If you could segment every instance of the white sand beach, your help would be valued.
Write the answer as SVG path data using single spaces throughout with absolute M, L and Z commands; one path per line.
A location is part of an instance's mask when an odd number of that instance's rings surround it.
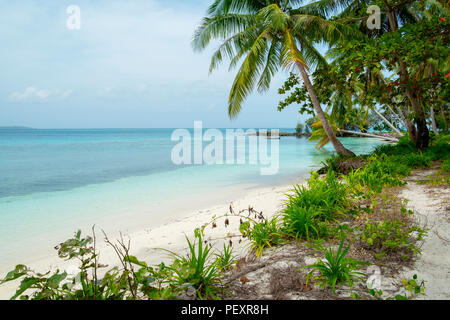
M 299 177 L 298 181 L 292 181 L 288 184 L 254 189 L 249 191 L 236 200 L 231 200 L 221 204 L 181 214 L 173 218 L 164 224 L 151 228 L 145 227 L 136 232 L 122 233 L 126 241 L 130 240 L 132 254 L 151 265 L 157 265 L 161 262 L 169 263 L 172 258 L 166 250 L 183 254 L 187 249 L 186 235 L 192 240 L 194 236 L 194 230 L 210 222 L 217 216 L 216 225 L 213 229 L 210 223 L 205 229 L 205 239 L 218 251 L 222 248 L 225 240 L 228 244 L 231 239 L 235 255 L 243 256 L 248 253 L 245 240 L 241 241 L 239 230 L 240 218 L 230 215 L 230 205 L 236 213 L 251 207 L 268 218 L 279 212 L 294 184 L 303 182 Z M 415 211 L 416 216 L 424 224 L 430 229 L 421 249 L 422 253 L 415 262 L 411 269 L 407 268 L 393 278 L 389 277 L 389 287 L 392 292 L 399 290 L 390 283 L 398 283 L 402 279 L 410 278 L 415 273 L 419 274 L 421 279 L 426 280 L 426 295 L 420 299 L 450 299 L 448 288 L 450 284 L 448 269 L 449 243 L 446 238 L 449 228 L 448 211 L 449 189 L 418 186 L 415 180 L 428 174 L 433 171 L 424 170 L 423 172 L 419 171 L 407 179 L 409 185 L 404 188 L 401 197 L 410 200 L 408 207 Z M 59 269 L 65 270 L 71 275 L 78 271 L 76 261 L 64 261 L 59 259 L 55 250 L 53 254 L 27 264 L 32 269 L 40 272 Z M 109 266 L 105 270 L 119 264 L 119 260 L 111 247 L 106 244 L 100 229 L 96 229 L 98 253 L 100 251 L 100 262 Z M 0 286 L 0 299 L 9 299 L 19 285 L 17 281 Z M 279 250 L 282 254 L 284 249 L 269 249 L 262 259 L 276 258 Z M 254 285 L 264 288 L 267 284 L 263 278 L 254 278 L 251 273 L 247 275 L 252 280 Z M 267 266 L 253 272 L 267 273 Z M 281 263 L 286 263 L 291 261 L 280 261 L 276 260 Z M 225 224 L 226 218 L 230 224 Z M 117 239 L 111 236 L 110 240 Z M 4 271 L 0 276 L 5 276 Z
M 123 233 L 124 238 L 131 242 L 131 253 L 151 265 L 156 265 L 162 262 L 169 262 L 172 257 L 164 249 L 183 254 L 187 248 L 186 235 L 192 239 L 194 230 L 211 221 L 214 216 L 218 217 L 230 213 L 230 204 L 236 212 L 251 207 L 269 217 L 277 213 L 282 206 L 288 192 L 292 189 L 293 183 L 282 185 L 251 190 L 233 202 L 232 197 L 228 202 L 175 216 L 172 220 L 162 225 L 152 228 L 144 227 L 139 231 L 128 233 Z M 218 221 L 216 228 L 208 227 L 205 231 L 206 238 L 218 249 L 222 248 L 224 240 L 230 234 L 239 234 L 240 219 L 236 217 L 229 217 L 229 225 L 225 227 L 224 218 Z M 25 264 L 34 271 L 65 270 L 70 274 L 76 272 L 76 261 L 64 261 L 59 258 L 55 249 L 53 254 Z M 96 230 L 97 240 L 97 247 L 100 254 L 100 262 L 111 267 L 120 263 L 112 248 L 105 243 L 99 226 Z M 11 282 L 0 287 L 0 299 L 9 299 L 17 287 L 19 282 Z M 241 254 L 246 250 L 244 242 L 234 241 L 233 246 L 235 254 Z M 113 236 L 109 236 L 110 240 L 115 240 Z M 2 272 L 1 278 L 7 273 Z M 61 242 L 67 239 L 60 239 Z M 17 260 L 17 264 L 22 262 Z

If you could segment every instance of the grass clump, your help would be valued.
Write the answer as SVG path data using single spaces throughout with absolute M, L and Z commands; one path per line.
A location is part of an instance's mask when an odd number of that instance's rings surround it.
M 349 286 L 352 287 L 355 280 L 359 279 L 363 279 L 364 274 L 355 270 L 359 269 L 362 265 L 368 265 L 368 262 L 359 261 L 347 256 L 350 246 L 344 247 L 344 239 L 343 237 L 337 250 L 333 250 L 332 247 L 326 248 L 321 245 L 317 245 L 316 249 L 324 252 L 325 260 L 319 259 L 319 261 L 314 264 L 303 266 L 298 270 L 312 268 L 307 277 L 307 284 L 311 279 L 322 288 L 329 286 L 331 286 L 334 294 L 336 293 L 335 288 L 338 283 L 345 283 Z
M 359 192 L 372 191 L 376 193 L 380 193 L 384 187 L 400 186 L 405 185 L 401 178 L 410 174 L 410 168 L 406 165 L 396 161 L 394 159 L 383 154 L 382 156 L 373 155 L 368 158 L 368 162 L 366 166 L 351 172 L 347 175 L 343 177 L 348 184 L 351 190 L 357 193 Z
M 250 241 L 249 245 L 251 250 L 255 252 L 257 257 L 261 256 L 264 249 L 268 247 L 270 248 L 281 244 L 285 242 L 285 236 L 280 227 L 279 221 L 278 217 L 274 217 L 270 219 L 263 219 L 262 223 L 250 219 L 240 224 L 240 233 Z
M 417 150 L 413 142 L 406 136 L 402 136 L 397 144 L 387 144 L 378 146 L 374 149 L 373 154 L 380 155 L 384 154 L 390 156 L 399 155 L 403 155 L 417 152 Z
M 204 243 L 202 236 L 202 231 L 196 229 L 195 234 L 195 239 L 192 243 L 186 236 L 189 251 L 188 255 L 184 256 L 172 253 L 175 258 L 173 263 L 168 268 L 172 273 L 167 282 L 173 287 L 186 287 L 191 286 L 196 290 L 197 294 L 200 299 L 217 298 L 216 294 L 222 290 L 219 279 L 220 273 L 220 269 L 217 264 L 217 260 L 212 259 L 213 254 L 210 247 Z
M 328 234 L 328 230 L 326 222 L 320 220 L 320 214 L 315 208 L 307 207 L 290 206 L 290 207 L 285 209 L 283 218 L 284 228 L 284 232 L 285 232 L 296 239 L 305 239 L 318 238 L 322 236 L 326 236 Z
M 227 271 L 231 269 L 231 267 L 235 264 L 236 260 L 236 258 L 233 253 L 233 250 L 231 246 L 224 243 L 223 247 L 223 251 L 219 253 L 216 253 L 215 256 L 216 256 L 215 263 L 219 270 L 223 271 Z
M 297 185 L 294 189 L 292 195 L 288 195 L 288 199 L 285 212 L 297 207 L 312 208 L 317 212 L 317 216 L 324 220 L 334 219 L 338 214 L 344 211 L 349 202 L 347 198 L 346 189 L 345 185 L 341 184 L 332 170 L 329 170 L 325 178 L 321 179 L 316 172 L 312 174 L 311 178 L 307 180 L 307 186 L 303 186 Z
M 307 186 L 301 186 L 297 185 L 294 189 L 292 194 L 288 196 L 288 200 L 282 213 L 283 231 L 288 235 L 297 239 L 302 239 L 319 238 L 328 234 L 328 223 L 344 213 L 350 202 L 347 196 L 346 186 L 340 182 L 333 171 L 329 170 L 327 174 L 322 180 L 317 173 L 313 173 L 311 177 L 307 182 Z

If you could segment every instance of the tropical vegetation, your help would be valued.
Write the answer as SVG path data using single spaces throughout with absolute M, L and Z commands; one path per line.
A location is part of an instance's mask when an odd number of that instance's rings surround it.
M 150 265 L 130 254 L 130 247 L 122 238 L 113 244 L 105 234 L 105 240 L 117 253 L 119 267 L 107 269 L 99 260 L 95 232 L 90 236 L 82 236 L 80 231 L 56 248 L 61 259 L 78 261 L 79 269 L 75 276 L 59 270 L 39 274 L 20 263 L 0 283 L 21 281 L 12 299 L 102 299 L 182 299 L 189 293 L 200 299 L 219 299 L 228 287 L 220 280 L 236 261 L 230 245 L 224 245 L 223 252 L 215 253 L 203 235 L 207 227 L 215 228 L 217 219 L 237 216 L 241 219 L 239 231 L 241 238 L 259 258 L 266 250 L 291 242 L 312 246 L 319 258 L 315 263 L 300 267 L 299 271 L 310 268 L 307 279 L 323 288 L 331 287 L 333 294 L 343 283 L 351 287 L 362 278 L 364 265 L 396 260 L 411 261 L 420 253 L 420 243 L 427 234 L 427 229 L 415 221 L 405 203 L 396 197 L 394 190 L 405 185 L 405 179 L 414 169 L 438 166 L 437 174 L 423 183 L 450 184 L 450 136 L 448 132 L 450 64 L 449 37 L 449 6 L 446 0 L 321 0 L 310 2 L 298 0 L 214 0 L 194 36 L 193 45 L 196 50 L 203 50 L 216 41 L 221 41 L 211 60 L 211 72 L 227 57 L 230 61 L 230 69 L 239 67 L 228 98 L 228 113 L 231 118 L 238 116 L 245 100 L 255 88 L 260 92 L 267 91 L 276 72 L 280 69 L 291 72 L 279 93 L 285 96 L 278 106 L 279 111 L 293 104 L 310 117 L 298 130 L 312 131 L 311 136 L 322 147 L 331 141 L 337 154 L 325 161 L 324 176 L 312 173 L 305 186 L 295 186 L 288 196 L 280 215 L 269 218 L 251 208 L 245 213 L 232 211 L 224 217 L 218 217 L 194 232 L 194 238 L 187 238 L 188 252 L 184 255 L 173 252 L 171 264 Z M 347 133 L 375 136 L 373 131 L 381 131 L 384 138 L 397 143 L 382 145 L 367 155 L 356 156 L 341 143 L 337 136 Z M 380 9 L 380 29 L 369 29 L 367 8 L 375 3 Z M 422 295 L 424 286 L 416 277 L 404 283 L 407 291 Z M 351 257 L 352 247 L 368 253 L 364 261 Z M 381 298 L 382 292 L 370 290 L 370 297 Z M 318 44 L 326 45 L 326 54 L 317 49 Z

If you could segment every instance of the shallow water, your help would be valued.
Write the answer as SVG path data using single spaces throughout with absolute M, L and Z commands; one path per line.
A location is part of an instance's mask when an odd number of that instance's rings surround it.
M 256 164 L 230 165 L 225 164 L 176 166 L 171 160 L 171 150 L 178 143 L 170 140 L 173 129 L 107 129 L 85 130 L 40 130 L 0 129 L 0 268 L 28 260 L 40 255 L 49 253 L 58 242 L 67 238 L 78 228 L 87 228 L 94 224 L 112 233 L 119 231 L 134 230 L 162 222 L 169 217 L 175 216 L 181 212 L 229 201 L 253 188 L 287 183 L 306 175 L 332 153 L 332 147 L 328 146 L 322 151 L 314 149 L 315 144 L 304 138 L 282 137 L 279 141 L 279 170 L 277 174 L 264 176 L 260 174 L 261 165 Z M 369 152 L 383 141 L 367 138 L 342 138 L 344 145 L 359 154 Z M 245 150 L 247 159 L 251 150 Z

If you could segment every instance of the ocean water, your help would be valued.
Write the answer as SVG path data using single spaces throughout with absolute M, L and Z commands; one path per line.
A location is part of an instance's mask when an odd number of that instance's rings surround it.
M 320 151 L 314 148 L 315 144 L 304 138 L 282 137 L 279 141 L 279 170 L 276 175 L 260 175 L 261 164 L 227 164 L 175 165 L 171 160 L 171 151 L 178 142 L 170 140 L 173 129 L 114 129 L 66 130 L 0 129 L 0 271 L 11 268 L 16 263 L 30 261 L 51 251 L 58 242 L 67 239 L 77 228 L 88 228 L 93 225 L 112 233 L 136 230 L 145 226 L 159 223 L 182 212 L 231 200 L 253 188 L 287 183 L 305 176 L 333 152 L 331 145 Z M 367 138 L 342 138 L 343 144 L 358 154 L 369 152 L 383 141 Z M 285 132 L 294 129 L 280 129 Z M 251 150 L 246 150 L 246 157 Z

